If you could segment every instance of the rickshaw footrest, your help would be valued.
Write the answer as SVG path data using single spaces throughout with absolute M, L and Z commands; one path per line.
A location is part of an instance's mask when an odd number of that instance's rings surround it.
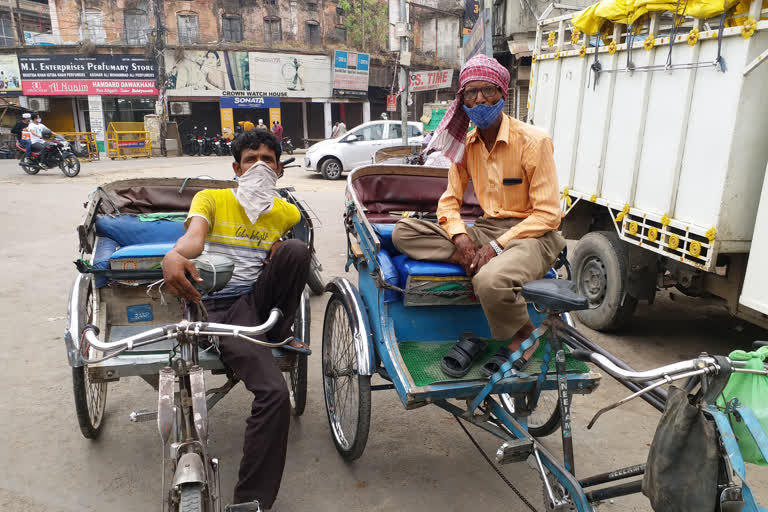
M 521 438 L 503 443 L 496 452 L 496 461 L 500 464 L 505 464 L 525 461 L 533 453 L 533 441 L 527 438 Z

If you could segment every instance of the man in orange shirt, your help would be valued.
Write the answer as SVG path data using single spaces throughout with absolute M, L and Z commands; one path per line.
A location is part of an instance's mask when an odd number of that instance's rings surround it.
M 474 292 L 481 302 L 494 338 L 508 342 L 482 369 L 491 376 L 534 330 L 519 288 L 525 283 L 542 278 L 565 246 L 565 239 L 556 231 L 561 221 L 558 180 L 553 158 L 552 140 L 545 132 L 502 113 L 508 92 L 509 72 L 494 59 L 480 54 L 467 61 L 461 71 L 456 99 L 440 124 L 426 151 L 435 146 L 453 162 L 448 174 L 448 186 L 437 206 L 438 224 L 414 219 L 404 219 L 398 222 L 393 233 L 393 242 L 400 251 L 415 259 L 451 262 L 461 265 L 472 279 Z M 484 342 L 476 338 L 460 341 L 443 361 L 442 370 L 450 376 L 461 377 L 469 371 L 472 362 L 485 348 Z M 462 199 L 469 180 L 473 183 L 476 195 L 485 214 L 468 227 L 460 216 Z M 535 343 L 517 360 L 515 367 L 521 370 L 536 348 Z M 478 128 L 466 134 L 470 119 Z

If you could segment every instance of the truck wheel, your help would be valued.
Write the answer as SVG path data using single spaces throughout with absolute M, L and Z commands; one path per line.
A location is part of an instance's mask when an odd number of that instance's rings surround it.
M 339 179 L 342 175 L 342 169 L 341 162 L 335 158 L 328 158 L 322 163 L 321 168 L 321 172 L 325 179 L 331 180 L 335 180 Z
M 572 262 L 574 276 L 579 292 L 589 300 L 591 309 L 575 312 L 579 320 L 592 329 L 603 331 L 619 329 L 629 321 L 637 305 L 637 299 L 626 293 L 626 288 L 629 265 L 628 251 L 625 242 L 621 241 L 615 232 L 602 231 L 588 233 L 578 242 Z

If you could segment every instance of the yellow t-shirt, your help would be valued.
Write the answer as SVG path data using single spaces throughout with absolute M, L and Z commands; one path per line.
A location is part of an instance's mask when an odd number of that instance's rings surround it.
M 204 217 L 208 223 L 208 231 L 205 241 L 205 252 L 224 256 L 232 260 L 235 266 L 233 276 L 226 288 L 217 293 L 217 297 L 235 296 L 249 292 L 252 284 L 257 279 L 272 246 L 278 240 L 300 220 L 300 213 L 296 206 L 282 199 L 275 197 L 272 210 L 259 216 L 256 223 L 251 223 L 244 209 L 237 200 L 233 189 L 211 189 L 198 192 L 193 199 L 188 215 L 186 223 L 194 216 Z

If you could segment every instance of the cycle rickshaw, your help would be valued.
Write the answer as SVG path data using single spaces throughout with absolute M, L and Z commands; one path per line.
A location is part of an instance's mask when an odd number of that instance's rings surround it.
M 163 509 L 183 511 L 221 511 L 223 505 L 219 485 L 219 460 L 207 453 L 208 411 L 238 383 L 237 379 L 218 357 L 216 343 L 217 336 L 232 336 L 271 347 L 288 384 L 293 415 L 304 413 L 307 389 L 307 355 L 279 349 L 292 338 L 271 345 L 253 338 L 270 330 L 283 314 L 275 308 L 263 325 L 253 327 L 208 323 L 204 306 L 184 302 L 162 291 L 161 260 L 184 232 L 183 222 L 195 194 L 202 189 L 235 188 L 236 182 L 228 180 L 157 178 L 119 180 L 97 188 L 86 205 L 86 214 L 78 229 L 80 256 L 68 306 L 65 343 L 72 372 L 76 414 L 82 434 L 88 439 L 96 439 L 104 425 L 108 386 L 128 377 L 140 377 L 158 393 L 158 411 L 133 411 L 130 421 L 157 421 L 163 444 Z M 201 294 L 212 294 L 226 286 L 234 267 L 229 259 L 203 254 L 195 262 L 203 279 Z M 303 218 L 288 235 L 312 244 L 312 222 L 289 188 L 279 189 L 280 196 L 298 206 Z M 308 292 L 304 290 L 294 323 L 293 336 L 309 345 L 310 315 Z M 217 388 L 205 388 L 204 372 L 226 376 L 226 382 Z
M 592 476 L 576 478 L 571 421 L 571 395 L 589 393 L 597 389 L 601 376 L 585 364 L 588 360 L 633 391 L 629 398 L 640 397 L 662 412 L 668 396 L 660 385 L 686 378 L 686 391 L 699 390 L 700 408 L 718 432 L 720 471 L 712 497 L 717 496 L 717 510 L 760 511 L 745 479 L 745 467 L 727 417 L 736 413 L 748 426 L 764 455 L 768 454 L 768 439 L 751 411 L 735 402 L 724 411 L 716 407 L 712 395 L 731 372 L 746 371 L 737 362 L 708 355 L 639 373 L 579 333 L 573 326 L 567 312 L 587 308 L 588 300 L 578 295 L 568 279 L 557 279 L 554 270 L 544 279 L 527 284 L 520 290 L 529 303 L 529 314 L 537 329 L 523 345 L 523 350 L 539 338 L 540 344 L 525 371 L 516 371 L 509 360 L 490 379 L 480 374 L 480 367 L 499 347 L 492 342 L 465 377 L 453 379 L 440 372 L 440 360 L 464 331 L 488 338 L 489 330 L 479 303 L 472 293 L 471 282 L 460 267 L 450 264 L 416 261 L 398 253 L 391 240 L 394 223 L 404 216 L 435 220 L 435 208 L 447 182 L 447 169 L 393 165 L 369 165 L 358 168 L 348 176 L 344 222 L 347 233 L 347 269 L 354 266 L 358 276 L 357 287 L 345 278 L 337 278 L 325 288 L 331 292 L 323 323 L 322 370 L 327 414 L 333 441 L 341 457 L 351 461 L 361 456 L 368 440 L 372 391 L 394 389 L 406 410 L 433 404 L 503 440 L 495 456 L 499 464 L 528 461 L 542 479 L 545 510 L 591 511 L 601 501 L 641 491 L 644 463 Z M 463 199 L 461 214 L 467 223 L 482 214 L 470 183 Z M 561 429 L 563 459 L 554 456 L 536 439 Z M 385 384 L 372 383 L 373 375 L 381 378 Z M 563 254 L 557 263 L 568 267 Z

